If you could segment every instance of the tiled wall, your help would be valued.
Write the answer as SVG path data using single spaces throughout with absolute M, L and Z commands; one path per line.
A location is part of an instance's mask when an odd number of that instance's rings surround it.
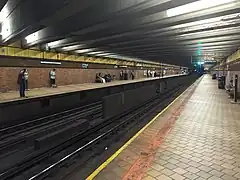
M 70 68 L 56 68 L 56 81 L 57 85 L 81 84 L 84 83 L 91 83 L 95 82 L 96 73 L 108 74 L 115 75 L 118 80 L 121 69 L 80 69 L 74 68 L 76 69 Z M 22 68 L 18 67 L 0 67 L 0 92 L 4 92 L 18 90 L 18 86 L 17 82 L 18 74 Z M 52 68 L 27 68 L 29 72 L 29 87 L 30 89 L 35 88 L 48 87 L 49 85 L 49 73 Z M 135 79 L 144 78 L 144 70 L 135 70 Z M 169 71 L 165 74 L 168 75 L 177 74 L 181 72 L 179 71 Z
M 78 84 L 87 83 L 93 83 L 95 80 L 96 73 L 108 74 L 115 75 L 118 80 L 119 78 L 120 69 L 75 69 L 63 68 L 59 68 L 57 69 L 56 70 L 56 81 L 58 85 Z M 19 70 L 20 72 L 21 68 L 7 67 L 0 67 L 0 92 L 4 92 L 18 89 L 17 81 Z M 29 74 L 29 87 L 30 89 L 35 88 L 45 87 L 49 86 L 49 72 L 52 68 L 28 68 Z M 143 70 L 135 70 L 136 78 L 142 78 L 144 77 Z

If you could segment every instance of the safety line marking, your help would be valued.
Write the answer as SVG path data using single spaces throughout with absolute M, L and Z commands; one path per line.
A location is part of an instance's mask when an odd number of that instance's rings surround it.
M 119 149 L 110 157 L 104 162 L 95 170 L 85 179 L 87 180 L 93 180 L 103 169 L 107 167 L 107 165 L 111 163 L 117 156 L 133 142 L 142 132 L 146 129 L 166 111 L 184 94 L 193 86 L 196 82 L 195 82 L 188 88 L 176 98 L 165 108 L 159 113 L 147 124 L 140 130 L 129 140 Z M 199 81 L 201 81 L 202 78 L 201 77 Z

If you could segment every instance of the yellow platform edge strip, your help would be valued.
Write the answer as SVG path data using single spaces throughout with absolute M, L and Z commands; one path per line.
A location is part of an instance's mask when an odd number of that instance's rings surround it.
M 159 113 L 147 124 L 140 130 L 129 140 L 119 149 L 110 157 L 103 163 L 94 171 L 85 179 L 87 180 L 93 180 L 94 176 L 95 177 L 109 164 L 125 149 L 140 135 L 143 131 L 147 128 L 167 110 L 186 92 L 195 84 L 195 82 L 182 93 L 176 98 L 165 108 Z

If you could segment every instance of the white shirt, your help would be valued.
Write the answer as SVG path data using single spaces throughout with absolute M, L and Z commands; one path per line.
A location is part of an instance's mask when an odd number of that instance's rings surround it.
M 144 76 L 147 76 L 147 72 L 148 71 L 144 70 Z
M 56 72 L 52 70 L 50 73 L 50 77 L 51 79 L 55 79 L 56 77 Z
M 103 83 L 106 83 L 106 80 L 105 79 L 101 77 Z
M 24 75 L 24 79 L 27 80 L 28 80 L 28 78 L 29 76 L 27 71 L 25 71 Z

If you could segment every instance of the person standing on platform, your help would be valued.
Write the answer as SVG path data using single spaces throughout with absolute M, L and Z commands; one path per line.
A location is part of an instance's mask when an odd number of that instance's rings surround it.
M 51 86 L 52 88 L 56 88 L 57 87 L 56 84 L 56 70 L 54 69 L 50 71 L 50 80 Z
M 120 80 L 123 80 L 124 78 L 124 74 L 122 70 L 120 72 Z
M 144 76 L 145 78 L 148 77 L 147 72 L 147 70 L 144 70 Z
M 149 69 L 147 73 L 149 75 L 147 76 L 148 78 L 151 77 L 151 71 Z
M 134 71 L 131 71 L 131 77 L 133 81 L 135 78 Z
M 24 74 L 25 83 L 25 87 L 26 91 L 29 91 L 28 84 L 28 80 L 29 76 L 28 71 L 26 68 Z
M 18 77 L 18 81 L 17 82 L 19 86 L 20 97 L 23 98 L 21 97 L 26 97 L 25 94 L 25 79 L 24 74 L 26 70 L 24 69 L 20 71 Z

